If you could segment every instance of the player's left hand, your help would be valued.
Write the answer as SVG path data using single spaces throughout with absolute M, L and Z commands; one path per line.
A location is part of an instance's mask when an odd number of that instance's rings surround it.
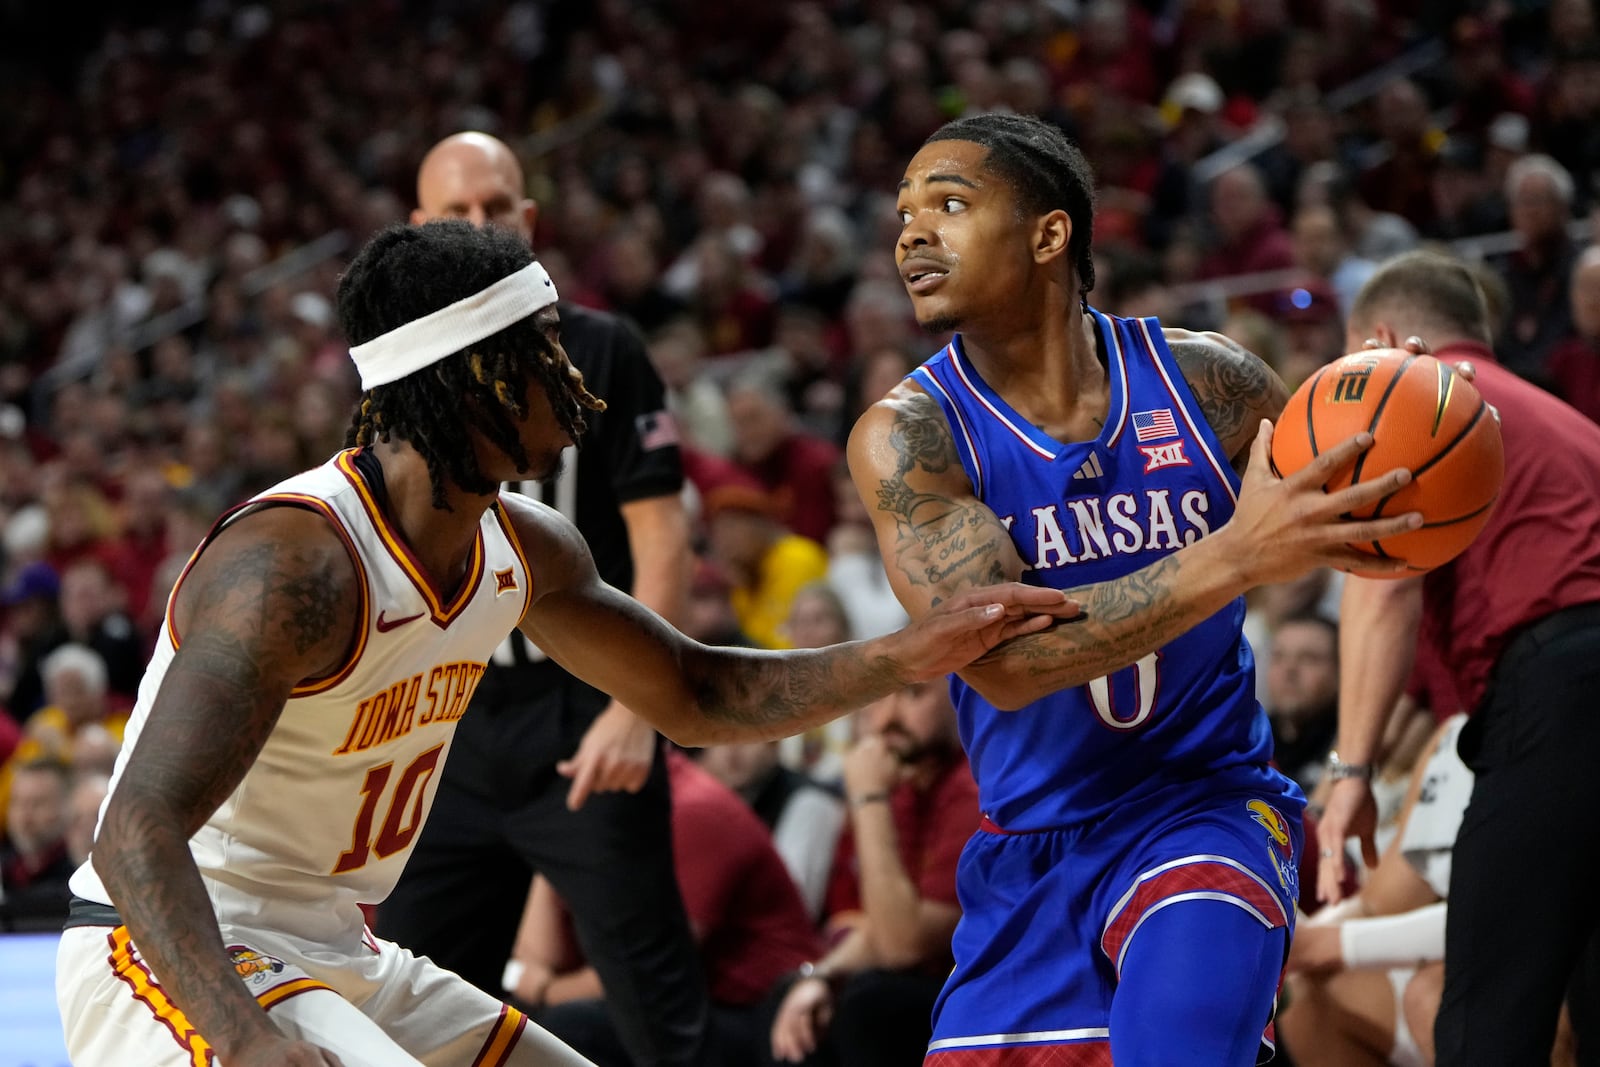
M 657 748 L 657 733 L 650 724 L 616 702 L 612 702 L 595 720 L 586 732 L 573 756 L 557 764 L 557 772 L 573 781 L 566 800 L 570 811 L 578 811 L 593 792 L 638 792 L 648 780 Z
M 1302 922 L 1297 926 L 1291 945 L 1286 968 L 1291 973 L 1305 973 L 1313 975 L 1328 975 L 1343 969 L 1344 963 L 1338 925 L 1315 925 Z
M 1059 620 L 1076 617 L 1080 610 L 1078 603 L 1057 590 L 1018 583 L 1006 583 L 971 590 L 941 602 L 927 614 L 884 640 L 894 642 L 894 656 L 914 681 L 928 680 L 958 671 L 1005 641 L 1049 628 Z
M 1359 778 L 1346 778 L 1335 782 L 1329 792 L 1326 806 L 1318 824 L 1319 854 L 1317 898 L 1327 904 L 1337 903 L 1343 898 L 1346 879 L 1345 841 L 1352 836 L 1359 838 L 1364 861 L 1369 870 L 1376 867 L 1379 859 L 1374 838 L 1377 818 L 1376 807 L 1370 784 Z

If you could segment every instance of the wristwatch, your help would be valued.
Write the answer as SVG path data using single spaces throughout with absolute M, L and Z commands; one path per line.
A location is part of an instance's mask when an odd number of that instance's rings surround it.
M 1341 760 L 1337 751 L 1329 751 L 1327 762 L 1327 772 L 1330 780 L 1357 779 L 1370 783 L 1374 775 L 1374 765 L 1370 763 L 1348 763 Z

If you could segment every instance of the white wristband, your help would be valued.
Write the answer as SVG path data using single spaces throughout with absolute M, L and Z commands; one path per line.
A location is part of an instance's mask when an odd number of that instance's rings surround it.
M 1409 966 L 1443 959 L 1447 903 L 1441 902 L 1397 915 L 1345 920 L 1340 926 L 1341 953 L 1348 968 L 1379 968 Z
M 518 985 L 526 970 L 526 964 L 516 959 L 509 959 L 505 965 L 501 979 L 502 989 L 509 993 L 515 993 Z

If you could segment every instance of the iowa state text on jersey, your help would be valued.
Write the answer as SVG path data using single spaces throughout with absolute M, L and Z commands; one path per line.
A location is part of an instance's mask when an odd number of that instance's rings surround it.
M 407 734 L 416 726 L 455 722 L 463 714 L 485 668 L 482 662 L 460 661 L 433 666 L 428 672 L 415 674 L 361 700 L 356 708 L 347 736 L 333 754 L 342 755 L 359 752 Z

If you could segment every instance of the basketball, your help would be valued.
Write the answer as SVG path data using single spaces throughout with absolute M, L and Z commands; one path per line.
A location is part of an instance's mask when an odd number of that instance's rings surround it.
M 1362 519 L 1415 511 L 1422 513 L 1424 526 L 1388 539 L 1351 546 L 1376 557 L 1403 559 L 1409 568 L 1400 574 L 1351 572 L 1372 577 L 1396 577 L 1425 572 L 1450 561 L 1470 543 L 1490 517 L 1504 474 L 1503 444 L 1497 420 L 1475 387 L 1448 365 L 1430 356 L 1399 350 L 1375 350 L 1349 354 L 1318 370 L 1292 396 L 1274 429 L 1271 467 L 1282 477 L 1303 469 L 1322 451 L 1364 430 L 1372 433 L 1375 444 L 1325 487 L 1332 492 L 1400 467 L 1411 470 L 1414 479 L 1402 489 L 1349 518 Z

